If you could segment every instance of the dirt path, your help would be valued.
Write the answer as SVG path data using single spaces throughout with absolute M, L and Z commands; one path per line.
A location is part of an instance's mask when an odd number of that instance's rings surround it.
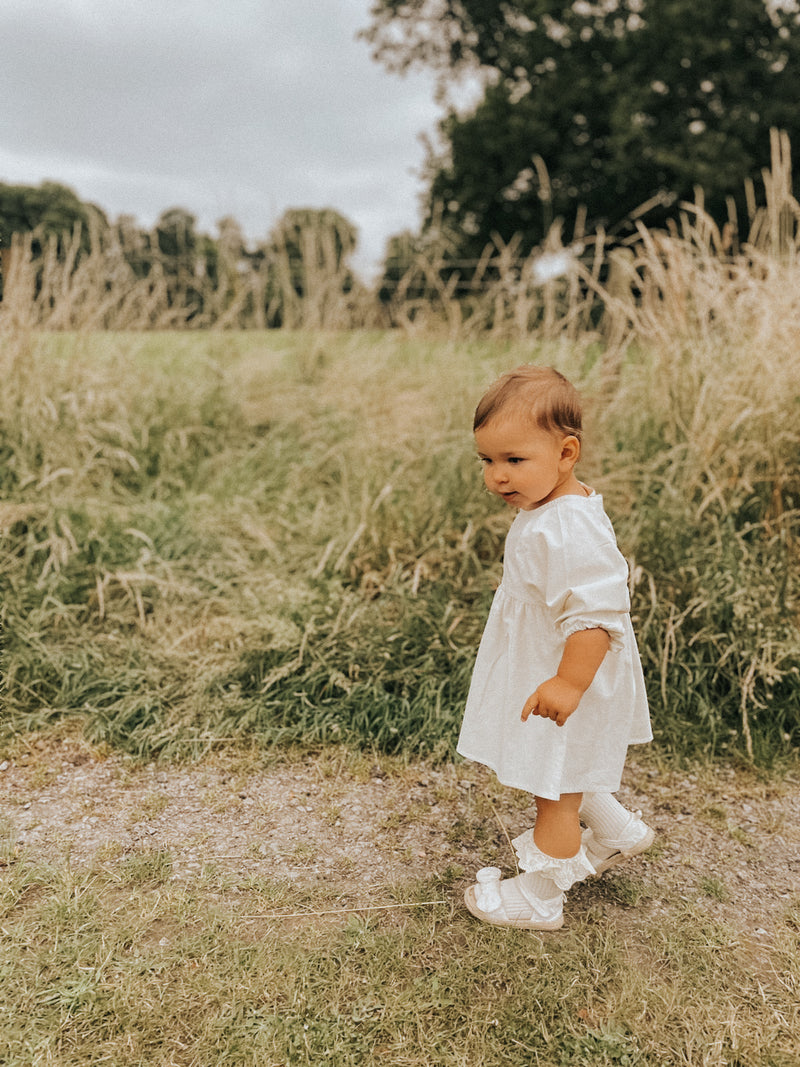
M 196 880 L 213 865 L 213 878 L 233 888 L 249 879 L 285 880 L 303 890 L 324 884 L 326 900 L 334 898 L 344 906 L 382 900 L 381 891 L 418 879 L 444 878 L 445 893 L 458 895 L 480 865 L 495 863 L 513 874 L 514 859 L 504 832 L 512 837 L 532 824 L 534 811 L 522 793 L 498 786 L 491 774 L 474 765 L 404 765 L 388 760 L 377 762 L 337 752 L 266 766 L 241 759 L 220 758 L 191 766 L 134 766 L 118 756 L 104 758 L 81 742 L 34 746 L 0 761 L 0 818 L 8 838 L 7 857 L 26 855 L 31 861 L 69 859 L 75 865 L 99 863 L 139 851 L 165 850 L 171 855 L 173 880 Z M 763 782 L 751 774 L 718 767 L 688 775 L 658 768 L 648 756 L 629 764 L 620 798 L 657 830 L 658 839 L 649 853 L 572 892 L 567 908 L 644 909 L 658 913 L 667 898 L 702 904 L 704 913 L 725 919 L 751 939 L 768 939 L 774 922 L 800 888 L 800 792 L 797 781 Z

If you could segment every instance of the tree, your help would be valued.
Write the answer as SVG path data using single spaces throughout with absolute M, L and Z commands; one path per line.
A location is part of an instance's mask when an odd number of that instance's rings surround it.
M 580 204 L 586 207 L 589 226 L 618 226 L 647 203 L 649 223 L 663 223 L 677 199 L 692 199 L 697 186 L 704 188 L 706 209 L 722 222 L 733 204 L 743 213 L 745 180 L 757 177 L 769 158 L 769 128 L 778 127 L 800 144 L 800 22 L 795 4 L 787 0 L 576 0 L 571 5 L 547 0 L 375 0 L 372 27 L 367 33 L 379 58 L 397 70 L 419 62 L 438 69 L 443 86 L 451 75 L 470 71 L 482 78 L 483 98 L 469 114 L 459 114 L 452 106 L 441 125 L 443 151 L 428 158 L 428 218 L 436 211 L 454 240 L 457 256 L 478 256 L 495 233 L 506 241 L 519 232 L 528 248 L 540 242 L 554 216 L 573 220 Z
M 384 259 L 383 273 L 378 291 L 379 299 L 386 304 L 398 298 L 405 301 L 423 299 L 426 294 L 425 278 L 421 276 L 419 267 L 420 261 L 424 261 L 425 253 L 422 238 L 407 230 L 389 238 Z
M 196 217 L 181 207 L 173 207 L 162 212 L 156 221 L 154 235 L 160 266 L 166 280 L 169 307 L 184 310 L 188 321 L 195 319 L 203 310 L 203 284 L 206 273 L 206 240 L 196 232 Z
M 260 250 L 260 255 L 267 263 L 266 315 L 268 323 L 273 326 L 321 323 L 330 312 L 331 305 L 340 302 L 342 296 L 353 291 L 355 279 L 349 264 L 357 243 L 357 230 L 351 222 L 334 209 L 287 209 L 270 232 L 267 243 Z
M 155 224 L 155 231 L 158 248 L 165 260 L 165 264 L 176 270 L 182 268 L 192 270 L 197 247 L 196 217 L 182 208 L 174 207 L 161 213 Z
M 102 211 L 93 205 L 82 202 L 70 188 L 55 182 L 43 182 L 38 187 L 22 185 L 11 185 L 0 183 L 0 237 L 3 247 L 9 246 L 14 233 L 28 233 L 39 229 L 44 236 L 71 234 L 77 223 L 88 232 L 94 224 L 106 229 L 108 223 Z
M 41 255 L 42 245 L 50 238 L 55 240 L 60 251 L 78 227 L 81 250 L 88 251 L 94 231 L 102 233 L 108 228 L 108 222 L 103 212 L 94 205 L 82 202 L 70 187 L 48 181 L 36 186 L 0 184 L 0 259 L 3 275 L 9 270 L 12 240 L 15 234 L 35 233 L 34 254 Z
M 246 238 L 238 221 L 232 216 L 226 215 L 217 221 L 218 238 L 217 242 L 220 254 L 235 265 L 245 260 L 247 255 Z
M 355 249 L 357 241 L 357 230 L 350 221 L 333 209 L 289 209 L 280 218 L 270 234 L 270 244 L 273 252 L 284 257 L 290 271 L 293 284 L 298 294 L 302 295 L 311 275 L 318 271 L 337 273 L 347 269 L 347 263 Z

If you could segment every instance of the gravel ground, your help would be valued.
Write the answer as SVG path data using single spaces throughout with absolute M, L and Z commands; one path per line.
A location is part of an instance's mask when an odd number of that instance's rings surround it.
M 473 764 L 433 766 L 354 757 L 339 751 L 270 765 L 227 756 L 192 765 L 135 765 L 117 755 L 107 756 L 72 738 L 59 743 L 35 742 L 0 760 L 0 821 L 6 832 L 5 866 L 24 856 L 30 861 L 64 861 L 80 866 L 101 863 L 142 851 L 164 850 L 171 856 L 173 881 L 216 878 L 222 886 L 242 886 L 250 879 L 282 880 L 313 894 L 314 886 L 323 886 L 327 908 L 334 896 L 340 907 L 384 903 L 388 891 L 420 879 L 444 878 L 445 893 L 457 899 L 477 868 L 491 862 L 513 874 L 514 857 L 507 840 L 532 825 L 535 811 L 525 794 L 498 785 L 492 774 Z M 745 936 L 764 941 L 800 887 L 800 791 L 794 778 L 766 782 L 749 772 L 714 766 L 691 774 L 658 767 L 651 754 L 641 754 L 629 763 L 619 800 L 638 810 L 659 835 L 650 852 L 571 891 L 566 910 L 593 908 L 634 919 L 638 912 L 656 913 L 680 899 L 728 922 Z

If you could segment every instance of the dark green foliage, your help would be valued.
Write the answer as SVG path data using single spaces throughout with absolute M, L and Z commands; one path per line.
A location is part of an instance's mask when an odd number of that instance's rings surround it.
M 473 646 L 455 645 L 447 636 L 447 625 L 457 610 L 465 610 L 465 597 L 442 581 L 428 597 L 410 600 L 402 584 L 367 604 L 335 585 L 328 588 L 320 611 L 305 622 L 302 650 L 248 649 L 234 670 L 212 683 L 212 693 L 234 695 L 246 721 L 266 740 L 317 742 L 341 741 L 377 747 L 386 752 L 446 753 L 450 748 L 457 729 L 474 656 Z M 349 615 L 349 624 L 342 629 L 341 615 Z
M 37 187 L 0 183 L 0 300 L 4 290 L 4 278 L 11 265 L 11 247 L 15 235 L 32 235 L 32 253 L 39 258 L 50 244 L 61 257 L 72 240 L 74 258 L 89 251 L 93 240 L 97 240 L 108 229 L 108 222 L 102 210 L 95 205 L 82 202 L 73 190 L 56 182 L 46 181 Z
M 56 182 L 44 182 L 36 187 L 0 183 L 0 248 L 9 249 L 13 235 L 39 231 L 44 238 L 51 236 L 59 238 L 70 234 L 77 226 L 83 230 L 84 248 L 88 246 L 92 226 L 106 227 L 108 223 L 100 209 L 93 205 L 82 202 L 73 190 Z
M 706 207 L 720 225 L 728 219 L 730 202 L 737 205 L 739 224 L 745 223 L 744 181 L 757 178 L 768 153 L 771 126 L 798 140 L 800 121 L 795 103 L 800 93 L 800 31 L 794 10 L 756 0 L 711 0 L 707 3 L 620 0 L 613 4 L 559 4 L 544 0 L 507 3 L 496 0 L 449 0 L 439 5 L 426 0 L 376 0 L 370 37 L 379 56 L 395 67 L 418 62 L 439 69 L 444 81 L 450 71 L 480 67 L 485 76 L 485 94 L 472 112 L 451 111 L 441 125 L 443 150 L 429 159 L 428 224 L 445 227 L 454 259 L 479 258 L 489 241 L 522 235 L 524 252 L 541 241 L 551 222 L 562 217 L 571 229 L 580 205 L 586 206 L 589 230 L 601 224 L 618 228 L 646 203 L 648 226 L 663 224 L 680 200 L 693 201 L 696 187 L 704 189 Z
M 785 541 L 798 539 L 800 528 L 796 515 L 783 522 L 780 534 L 748 525 L 738 531 L 732 523 L 722 531 L 710 522 L 659 524 L 641 531 L 635 558 L 658 582 L 658 600 L 653 604 L 647 584 L 639 585 L 634 601 L 640 645 L 659 731 L 672 747 L 680 747 L 689 735 L 711 756 L 729 747 L 732 736 L 762 759 L 800 741 L 800 651 L 795 616 L 798 595 L 796 567 Z

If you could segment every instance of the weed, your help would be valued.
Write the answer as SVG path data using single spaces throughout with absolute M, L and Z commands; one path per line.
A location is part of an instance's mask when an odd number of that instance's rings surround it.
M 752 836 L 744 829 L 738 826 L 729 826 L 728 829 L 729 836 L 734 840 L 747 847 L 753 847 L 753 841 Z
M 712 825 L 721 828 L 726 828 L 728 820 L 728 813 L 726 809 L 720 806 L 710 805 L 704 808 L 699 814 Z
M 136 886 L 157 885 L 161 884 L 169 878 L 172 872 L 172 858 L 168 851 L 159 849 L 147 850 L 143 849 L 130 853 L 121 860 L 118 867 L 122 881 L 127 885 Z
M 169 798 L 166 794 L 162 793 L 149 792 L 144 796 L 136 809 L 132 810 L 130 818 L 131 823 L 136 823 L 142 821 L 151 820 L 163 812 L 169 806 Z
M 728 899 L 730 894 L 724 881 L 714 876 L 705 876 L 700 878 L 699 883 L 699 887 L 702 893 L 711 898 L 720 901 L 724 901 Z
M 653 889 L 644 878 L 617 872 L 613 877 L 606 879 L 603 885 L 604 893 L 608 893 L 610 900 L 626 907 L 634 907 L 645 900 L 650 899 L 654 896 Z

